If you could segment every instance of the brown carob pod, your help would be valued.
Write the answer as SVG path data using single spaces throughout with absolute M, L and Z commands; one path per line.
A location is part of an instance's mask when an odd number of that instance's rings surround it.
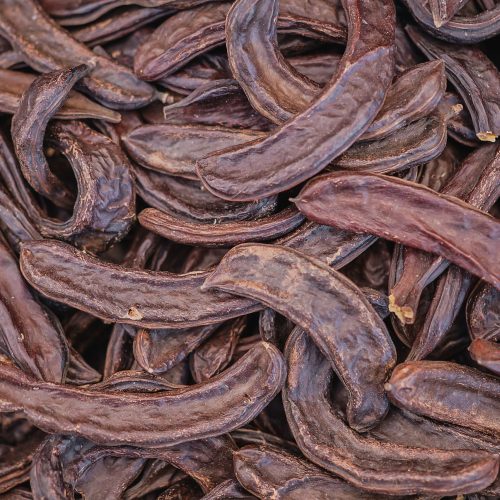
M 115 109 L 131 109 L 143 106 L 154 99 L 154 89 L 144 82 L 140 81 L 131 71 L 108 58 L 96 54 L 73 38 L 45 13 L 34 0 L 1 0 L 0 7 L 2 14 L 0 21 L 0 32 L 22 56 L 24 62 L 41 72 L 47 72 L 84 64 L 93 66 L 91 73 L 81 81 L 88 92 L 102 104 Z
M 343 152 L 367 129 L 380 109 L 392 80 L 395 19 L 392 2 L 377 3 L 346 1 L 345 6 L 348 16 L 348 43 L 337 73 L 310 106 L 263 140 L 255 141 L 246 146 L 238 147 L 217 153 L 197 163 L 198 173 L 207 189 L 216 195 L 229 200 L 252 200 L 285 191 L 316 174 Z M 354 82 L 365 82 L 359 85 Z M 342 113 L 334 112 L 341 109 Z
M 201 287 L 211 271 L 192 272 L 180 275 L 167 272 L 159 272 L 127 268 L 108 263 L 77 250 L 72 246 L 59 242 L 46 240 L 39 242 L 35 241 L 24 243 L 21 252 L 21 270 L 27 281 L 45 296 L 53 300 L 67 304 L 105 320 L 149 328 L 180 328 L 211 324 L 259 310 L 262 306 L 250 300 L 236 298 L 227 294 L 211 293 L 202 292 Z M 90 279 L 93 284 L 93 294 L 88 293 L 86 283 Z M 137 295 L 137 289 L 142 291 Z
M 493 482 L 498 472 L 498 458 L 493 454 L 476 451 L 444 451 L 433 448 L 421 449 L 386 443 L 360 435 L 348 427 L 332 407 L 328 397 L 333 371 L 329 363 L 305 332 L 298 329 L 289 338 L 285 352 L 289 375 L 282 395 L 289 425 L 300 449 L 309 460 L 360 488 L 377 493 L 396 495 L 424 494 L 435 495 L 473 492 L 483 489 Z
M 433 419 L 459 425 L 493 437 L 497 436 L 500 428 L 497 416 L 499 409 L 500 383 L 497 378 L 455 363 L 440 361 L 412 361 L 398 365 L 394 371 L 386 387 L 387 392 L 391 402 L 398 406 L 418 414 L 427 416 Z
M 367 232 L 442 256 L 496 286 L 500 286 L 500 276 L 498 272 L 498 257 L 494 250 L 500 236 L 500 224 L 491 217 L 456 198 L 436 193 L 428 188 L 400 179 L 376 174 L 339 172 L 320 176 L 309 182 L 294 201 L 301 212 L 314 221 L 357 232 Z M 393 206 L 394 196 L 401 201 L 396 212 Z
M 2 396 L 2 408 L 6 410 L 21 409 L 37 426 L 50 432 L 70 433 L 90 439 L 96 444 L 107 445 L 133 445 L 145 447 L 172 446 L 188 441 L 216 436 L 228 432 L 249 422 L 272 400 L 281 389 L 285 376 L 285 367 L 281 353 L 271 344 L 259 343 L 231 368 L 206 382 L 191 387 L 153 393 L 130 393 L 125 395 L 114 392 L 89 390 L 35 381 L 7 362 L 2 363 L 0 377 L 0 392 Z M 89 411 L 96 411 L 91 422 L 86 417 Z M 252 369 L 257 363 L 260 367 L 259 372 Z
M 348 421 L 353 428 L 365 430 L 373 426 L 383 418 L 389 408 L 382 387 L 395 363 L 395 348 L 383 323 L 362 293 L 354 284 L 322 262 L 290 249 L 271 245 L 245 244 L 230 250 L 204 284 L 202 288 L 221 290 L 257 300 L 279 312 L 306 330 L 330 361 L 349 392 Z M 352 311 L 357 311 L 356 315 L 352 316 Z

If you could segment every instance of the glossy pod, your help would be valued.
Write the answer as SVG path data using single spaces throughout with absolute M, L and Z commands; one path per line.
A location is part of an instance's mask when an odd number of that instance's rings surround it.
M 395 362 L 395 350 L 384 324 L 357 287 L 343 276 L 319 261 L 287 248 L 268 245 L 246 244 L 237 247 L 228 252 L 216 269 L 208 278 L 203 286 L 204 289 L 217 289 L 255 299 L 274 309 L 305 329 L 311 336 L 332 364 L 349 392 L 348 419 L 351 426 L 362 431 L 374 425 L 383 418 L 389 408 L 382 387 Z M 353 310 L 359 313 L 355 316 L 350 315 Z
M 392 2 L 379 3 L 346 1 L 345 6 L 349 23 L 349 35 L 347 47 L 336 74 L 314 102 L 308 107 L 266 138 L 241 147 L 237 147 L 220 152 L 197 163 L 197 171 L 207 189 L 217 196 L 231 200 L 253 200 L 284 191 L 310 178 L 343 152 L 366 130 L 380 109 L 393 77 L 394 11 Z M 354 85 L 355 81 L 370 81 L 369 85 Z M 342 115 L 331 111 L 343 109 Z M 352 99 L 354 91 L 357 98 Z
M 57 23 L 47 16 L 38 4 L 32 0 L 1 0 L 0 7 L 2 14 L 0 21 L 0 33 L 5 36 L 16 50 L 21 53 L 24 61 L 38 71 L 47 72 L 81 64 L 89 64 L 93 66 L 92 73 L 83 80 L 84 87 L 101 103 L 111 108 L 126 109 L 141 107 L 154 100 L 154 91 L 149 85 L 137 79 L 131 71 L 107 58 L 97 55 L 80 43 L 59 27 Z
M 38 426 L 50 432 L 71 433 L 90 439 L 97 444 L 108 445 L 122 444 L 154 447 L 160 445 L 174 445 L 184 442 L 218 435 L 238 428 L 254 418 L 274 397 L 280 390 L 284 382 L 285 368 L 281 353 L 270 344 L 260 343 L 231 368 L 201 385 L 152 394 L 138 393 L 125 396 L 115 392 L 89 391 L 85 389 L 74 389 L 67 386 L 36 382 L 11 365 L 5 363 L 1 366 L 0 389 L 3 408 L 22 408 L 25 414 Z M 90 410 L 94 415 L 92 421 L 84 417 Z M 258 371 L 252 370 L 256 363 L 262 368 Z M 206 411 L 200 413 L 202 405 Z
M 224 247 L 252 241 L 262 241 L 275 239 L 288 233 L 303 223 L 305 217 L 293 208 L 287 208 L 281 212 L 253 221 L 247 221 L 219 224 L 199 224 L 186 221 L 155 209 L 147 209 L 140 213 L 138 217 L 141 225 L 149 230 L 170 240 L 185 244 L 210 247 L 222 246 Z
M 13 138 L 14 147 L 23 175 L 34 190 L 50 199 L 59 206 L 66 208 L 70 208 L 74 199 L 73 195 L 58 177 L 53 174 L 49 167 L 43 151 L 43 141 L 47 125 L 57 109 L 61 107 L 66 97 L 76 82 L 90 71 L 90 66 L 81 65 L 74 68 L 55 72 L 39 76 L 34 80 L 22 96 L 17 110 L 12 119 L 11 131 Z
M 450 362 L 438 361 L 412 361 L 397 366 L 392 375 L 387 387 L 388 395 L 392 402 L 398 406 L 434 419 L 459 425 L 476 430 L 487 435 L 497 436 L 500 429 L 498 419 L 494 416 L 498 414 L 500 401 L 499 395 L 500 389 L 500 384 L 496 378 L 473 369 Z M 473 407 L 474 411 L 467 411 Z
M 131 269 L 107 263 L 89 255 L 61 242 L 47 240 L 39 242 L 32 241 L 24 244 L 21 253 L 21 270 L 28 282 L 47 297 L 92 314 L 107 321 L 119 322 L 147 328 L 181 328 L 214 323 L 249 313 L 257 310 L 261 307 L 253 301 L 235 298 L 227 294 L 202 292 L 201 287 L 210 272 L 206 271 L 195 272 L 179 275 L 170 273 Z M 93 283 L 94 294 L 88 294 L 88 283 Z M 135 292 L 141 289 L 141 295 Z
M 495 455 L 476 451 L 444 451 L 433 448 L 422 449 L 383 442 L 357 434 L 347 426 L 332 407 L 328 397 L 329 388 L 333 372 L 329 363 L 304 332 L 297 329 L 289 338 L 285 352 L 288 366 L 288 376 L 283 395 L 284 404 L 289 425 L 300 449 L 309 460 L 360 488 L 377 493 L 396 495 L 427 494 L 438 495 L 479 491 L 492 483 L 498 472 L 498 460 Z
M 209 127 L 185 125 L 156 124 L 158 125 L 143 125 L 122 136 L 121 140 L 132 159 L 144 167 L 167 174 L 192 179 L 198 179 L 195 168 L 195 164 L 197 160 L 212 153 L 217 150 L 251 141 L 263 137 L 263 133 L 250 130 L 236 130 L 219 127 Z
M 66 100 L 60 109 L 55 113 L 55 118 L 62 119 L 86 119 L 90 118 L 99 119 L 113 123 L 117 123 L 121 120 L 120 113 L 106 108 L 92 101 L 80 93 L 72 90 L 68 95 Z M 6 113 L 14 114 L 18 108 L 22 95 L 32 83 L 36 76 L 19 71 L 0 70 L 0 111 Z
M 436 193 L 428 188 L 397 178 L 365 173 L 361 174 L 339 172 L 318 177 L 305 186 L 295 201 L 299 210 L 312 220 L 344 229 L 360 232 L 368 231 L 379 236 L 440 255 L 497 286 L 500 286 L 500 277 L 498 273 L 498 257 L 494 250 L 500 236 L 500 226 L 494 219 L 455 198 Z M 402 201 L 395 212 L 392 201 L 393 195 Z
M 493 63 L 476 47 L 457 46 L 434 40 L 418 31 L 415 27 L 408 26 L 406 30 L 412 40 L 423 53 L 430 59 L 442 59 L 445 64 L 447 77 L 459 93 L 471 115 L 477 138 L 482 141 L 489 141 L 494 142 L 496 137 L 500 134 L 500 98 L 496 90 L 500 84 L 500 73 Z M 500 7 L 497 7 L 499 14 L 499 28 L 500 26 Z

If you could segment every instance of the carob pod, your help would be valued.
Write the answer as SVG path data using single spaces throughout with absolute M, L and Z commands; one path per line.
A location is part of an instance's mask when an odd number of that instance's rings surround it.
M 166 174 L 197 180 L 195 165 L 196 161 L 220 149 L 262 138 L 265 133 L 249 130 L 238 130 L 215 127 L 184 125 L 157 124 L 153 125 L 144 125 L 136 128 L 121 137 L 121 141 L 130 157 L 141 166 Z
M 112 13 L 104 19 L 98 20 L 91 24 L 85 25 L 71 32 L 71 35 L 77 40 L 85 44 L 89 47 L 93 47 L 119 39 L 139 29 L 144 26 L 166 17 L 174 11 L 162 8 L 147 8 L 133 7 L 124 11 L 118 10 L 116 14 Z
M 91 73 L 82 82 L 88 92 L 101 103 L 111 108 L 122 109 L 131 109 L 143 106 L 153 100 L 155 96 L 153 88 L 138 79 L 131 71 L 107 58 L 96 54 L 79 42 L 74 39 L 46 14 L 34 0 L 1 0 L 0 7 L 2 14 L 0 18 L 0 32 L 22 56 L 24 61 L 38 71 L 47 72 L 81 64 L 89 64 L 93 66 Z
M 363 491 L 351 485 L 338 477 L 328 473 L 310 462 L 268 445 L 260 446 L 247 446 L 238 450 L 234 454 L 234 461 L 235 473 L 240 483 L 259 498 L 287 499 L 310 498 L 354 500 L 355 499 L 378 499 L 382 496 Z
M 250 300 L 235 298 L 232 295 L 201 291 L 201 287 L 211 271 L 201 271 L 177 275 L 172 273 L 133 269 L 108 263 L 60 242 L 46 240 L 38 242 L 34 241 L 25 243 L 21 251 L 21 270 L 27 281 L 45 296 L 94 315 L 103 320 L 129 324 L 147 328 L 180 328 L 211 324 L 259 310 L 262 306 Z M 86 287 L 89 279 L 92 283 L 93 294 L 89 294 Z
M 481 372 L 472 368 L 450 362 L 440 361 L 412 361 L 397 365 L 386 388 L 389 398 L 395 405 L 421 415 L 427 416 L 433 419 L 450 423 L 468 428 L 493 437 L 498 436 L 500 426 L 497 418 L 500 401 L 500 383 L 496 377 Z
M 478 208 L 484 210 L 488 210 L 496 200 L 499 192 L 500 158 L 497 146 L 485 144 L 467 156 L 453 177 L 451 177 L 439 191 L 444 194 L 460 198 Z M 448 262 L 443 257 L 439 257 L 414 248 L 405 248 L 403 254 L 402 271 L 395 284 L 392 285 L 390 292 L 390 308 L 403 323 L 414 323 L 418 304 L 423 290 L 447 268 Z
M 135 218 L 135 190 L 129 161 L 118 146 L 105 136 L 93 130 L 82 122 L 76 121 L 57 121 L 50 126 L 48 141 L 68 159 L 76 178 L 78 192 L 71 217 L 64 221 L 49 217 L 43 211 L 18 173 L 15 161 L 8 162 L 9 171 L 4 174 L 9 175 L 8 184 L 18 204 L 23 206 L 29 218 L 43 236 L 65 240 L 90 251 L 103 251 L 113 243 L 122 239 L 129 230 Z
M 225 20 L 231 4 L 215 2 L 192 9 L 178 12 L 165 21 L 138 50 L 134 59 L 134 71 L 142 80 L 153 81 L 172 74 L 195 57 L 213 48 L 225 43 Z M 290 33 L 295 32 L 323 39 L 341 41 L 345 40 L 345 28 L 338 23 L 326 21 L 322 22 L 308 16 L 302 8 L 301 16 L 294 12 L 287 13 L 287 1 L 283 0 L 282 5 L 282 13 L 278 21 L 278 28 Z
M 248 319 L 245 315 L 232 321 L 224 323 L 208 339 L 195 349 L 190 358 L 190 369 L 194 380 L 198 383 L 209 379 L 221 371 L 228 366 L 232 359 L 235 349 L 240 337 L 247 326 Z
M 417 0 L 403 0 L 413 17 L 423 29 L 430 33 L 433 37 L 456 44 L 476 44 L 500 34 L 500 6 L 496 5 L 493 9 L 485 11 L 473 16 L 456 16 L 443 25 L 436 27 L 432 16 L 424 2 Z
M 329 401 L 330 384 L 333 374 L 332 367 L 305 332 L 297 328 L 289 339 L 285 352 L 288 368 L 288 379 L 282 394 L 288 422 L 300 449 L 308 459 L 325 469 L 338 475 L 359 488 L 377 493 L 396 495 L 426 494 L 433 495 L 470 493 L 483 489 L 493 482 L 498 473 L 498 458 L 492 454 L 476 451 L 444 451 L 433 448 L 421 449 L 386 443 L 359 435 L 344 423 Z
M 474 340 L 473 340 L 468 349 L 473 360 L 479 365 L 485 368 L 496 375 L 500 375 L 500 347 L 498 343 L 488 340 L 479 338 Z
M 496 89 L 500 86 L 500 73 L 495 66 L 480 49 L 475 47 L 457 46 L 434 40 L 422 33 L 412 26 L 408 26 L 406 30 L 411 39 L 428 59 L 442 59 L 445 64 L 447 78 L 459 93 L 471 115 L 476 135 L 479 140 L 493 142 L 500 133 L 500 98 Z M 499 20 L 498 24 L 500 28 L 500 6 L 498 6 Z
M 472 339 L 482 339 L 496 341 L 500 339 L 500 291 L 488 283 L 479 283 L 470 296 L 467 305 L 467 321 L 469 334 Z
M 278 124 L 285 122 L 307 107 L 320 90 L 320 86 L 295 70 L 291 64 L 284 58 L 278 47 L 277 24 L 280 2 L 276 0 L 265 0 L 256 2 L 252 0 L 236 0 L 227 14 L 225 27 L 228 58 L 232 74 L 241 86 L 253 108 L 270 120 Z
M 205 190 L 200 182 L 192 180 L 174 177 L 138 167 L 133 165 L 133 170 L 136 180 L 136 188 L 139 195 L 152 207 L 176 216 L 181 216 L 192 221 L 197 221 L 205 223 L 224 222 L 258 219 L 274 212 L 278 201 L 274 196 L 251 202 L 231 202 L 218 198 Z
M 150 330 L 140 329 L 135 336 L 133 347 L 135 360 L 147 373 L 160 374 L 165 372 L 172 368 L 185 359 L 193 351 L 212 335 L 220 325 L 216 324 L 207 325 L 188 329 L 164 330 L 158 330 L 154 329 Z
M 193 124 L 245 129 L 268 130 L 270 126 L 269 122 L 252 108 L 238 83 L 234 80 L 224 79 L 212 81 L 200 86 L 183 99 L 175 103 L 168 105 L 163 108 L 164 123 L 180 125 Z
M 242 0 L 234 3 L 226 20 L 226 30 L 229 61 L 233 75 L 239 82 L 253 107 L 276 124 L 282 124 L 299 112 L 303 111 L 320 92 L 320 87 L 296 71 L 291 63 L 284 59 L 277 45 L 276 23 L 278 2 L 274 0 L 256 3 Z M 431 64 L 423 64 L 409 70 L 401 75 L 388 91 L 383 107 L 361 139 L 368 140 L 383 138 L 410 122 L 425 116 L 436 107 L 444 92 L 446 84 L 442 62 Z M 269 11 L 273 12 L 272 16 L 268 15 Z
M 0 266 L 1 270 L 0 283 L 0 336 L 3 349 L 16 364 L 26 372 L 39 379 L 57 383 L 64 383 L 69 360 L 69 349 L 59 321 L 44 308 L 32 294 L 19 271 L 17 260 L 0 233 Z
M 246 221 L 230 222 L 219 224 L 203 224 L 187 221 L 152 208 L 146 209 L 139 214 L 138 218 L 141 225 L 147 229 L 163 237 L 175 242 L 206 247 L 226 247 L 252 241 L 259 241 L 272 240 L 288 234 L 304 222 L 304 216 L 293 207 L 289 207 L 278 213 L 253 221 Z
M 285 367 L 281 353 L 272 345 L 260 342 L 238 362 L 226 371 L 201 384 L 184 388 L 150 394 L 140 393 L 130 393 L 125 396 L 115 392 L 99 391 L 76 388 L 36 381 L 5 361 L 0 368 L 0 389 L 3 410 L 21 409 L 36 426 L 49 432 L 70 433 L 87 438 L 100 445 L 134 445 L 144 447 L 172 446 L 188 441 L 216 436 L 233 430 L 251 421 L 281 390 L 285 376 Z M 91 421 L 85 417 L 90 410 L 94 416 Z M 257 371 L 252 369 L 257 365 L 261 368 Z
M 468 271 L 477 275 L 496 286 L 500 286 L 499 263 L 494 249 L 500 235 L 500 225 L 491 217 L 456 198 L 436 193 L 428 188 L 408 181 L 376 174 L 338 172 L 320 176 L 309 182 L 294 201 L 301 212 L 314 221 L 357 232 L 369 232 L 394 241 L 440 255 Z M 396 212 L 393 203 L 394 196 L 401 200 Z
M 54 118 L 63 119 L 100 119 L 112 123 L 117 123 L 121 120 L 121 116 L 117 111 L 111 110 L 92 101 L 80 93 L 75 91 L 71 91 L 60 109 L 56 111 Z M 35 80 L 36 76 L 31 74 L 18 71 L 14 71 L 3 69 L 0 72 L 0 111 L 4 113 L 14 114 L 17 110 L 23 94 Z
M 446 146 L 447 136 L 447 118 L 443 113 L 435 112 L 396 131 L 387 137 L 368 142 L 361 142 L 354 145 L 334 161 L 333 169 L 379 173 L 395 173 L 429 161 L 439 156 Z
M 253 142 L 246 146 L 237 147 L 220 152 L 197 163 L 198 173 L 207 189 L 216 195 L 229 200 L 253 200 L 284 191 L 310 178 L 343 152 L 368 128 L 380 109 L 393 77 L 395 16 L 393 2 L 376 3 L 346 0 L 344 4 L 348 19 L 348 43 L 337 73 L 312 104 L 263 140 Z M 342 113 L 332 112 L 342 109 Z
M 321 225 L 307 220 L 303 225 L 291 233 L 277 240 L 275 243 L 281 245 L 294 249 L 300 252 L 319 259 L 338 270 L 353 260 L 361 254 L 377 240 L 375 236 L 342 230 L 325 225 Z
M 274 309 L 305 329 L 328 358 L 349 392 L 348 421 L 353 428 L 365 430 L 373 426 L 382 419 L 388 410 L 388 404 L 384 394 L 383 385 L 395 364 L 396 352 L 389 335 L 382 321 L 358 288 L 346 278 L 320 261 L 290 249 L 273 245 L 244 244 L 229 251 L 203 285 L 204 289 L 215 289 L 252 298 Z M 354 317 L 351 311 L 358 311 Z
M 24 177 L 35 191 L 45 196 L 58 206 L 68 209 L 72 207 L 74 196 L 60 179 L 51 171 L 44 154 L 43 143 L 47 125 L 49 121 L 60 107 L 76 82 L 90 71 L 90 67 L 85 64 L 75 67 L 38 76 L 23 94 L 16 112 L 12 120 L 11 131 L 15 151 Z

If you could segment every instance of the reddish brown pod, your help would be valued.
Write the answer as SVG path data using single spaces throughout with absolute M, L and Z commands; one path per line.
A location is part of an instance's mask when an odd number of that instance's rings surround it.
M 208 277 L 203 289 L 215 289 L 252 298 L 274 309 L 305 329 L 314 340 L 335 368 L 349 392 L 348 419 L 351 426 L 361 431 L 373 426 L 383 418 L 389 408 L 384 394 L 383 385 L 395 363 L 395 349 L 383 322 L 359 289 L 349 280 L 320 261 L 288 248 L 270 245 L 246 244 L 234 248 L 225 255 L 213 274 Z
M 494 219 L 455 198 L 436 193 L 428 188 L 397 178 L 365 173 L 351 173 L 339 172 L 321 176 L 309 182 L 294 201 L 301 212 L 314 221 L 357 232 L 367 232 L 440 255 L 497 286 L 500 286 L 498 255 L 495 251 L 500 235 L 500 224 Z M 393 204 L 393 198 L 400 200 L 396 211 Z
M 197 163 L 198 173 L 207 189 L 219 197 L 230 200 L 251 200 L 282 192 L 310 178 L 343 152 L 369 127 L 382 105 L 393 76 L 393 63 L 395 18 L 393 2 L 383 3 L 345 1 L 348 21 L 348 43 L 337 73 L 312 104 L 263 140 L 255 141 L 246 146 L 237 147 L 220 152 Z M 364 82 L 358 86 L 355 82 Z M 342 113 L 335 112 L 342 108 Z

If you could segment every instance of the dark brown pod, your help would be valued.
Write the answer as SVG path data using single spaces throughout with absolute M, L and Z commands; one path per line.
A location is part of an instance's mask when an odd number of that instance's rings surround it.
M 71 33 L 74 38 L 90 47 L 107 43 L 123 37 L 139 29 L 144 26 L 166 17 L 174 11 L 163 8 L 147 8 L 133 7 L 123 11 L 120 10 L 90 24 L 87 24 L 75 30 Z
M 288 233 L 302 224 L 305 218 L 295 208 L 289 207 L 278 213 L 253 221 L 228 222 L 221 224 L 203 224 L 187 221 L 160 211 L 156 209 L 145 209 L 139 215 L 139 222 L 145 228 L 170 240 L 185 244 L 207 247 L 215 247 L 219 246 L 226 247 L 253 241 L 263 241 L 275 239 Z
M 139 49 L 135 57 L 134 64 L 135 73 L 141 78 L 148 81 L 153 81 L 173 73 L 195 57 L 217 46 L 224 44 L 225 40 L 224 31 L 226 16 L 232 4 L 225 3 L 210 3 L 196 8 L 179 12 L 167 19 Z M 300 17 L 296 12 L 298 6 L 291 2 L 291 9 L 287 9 L 288 2 L 284 0 L 282 7 L 282 13 L 278 22 L 278 28 L 290 32 L 296 32 L 323 39 L 330 39 L 341 41 L 345 38 L 345 30 L 342 26 L 328 22 L 321 22 L 307 15 L 307 9 L 302 8 Z
M 57 383 L 64 382 L 69 358 L 69 348 L 60 324 L 46 309 L 42 307 L 32 294 L 19 271 L 17 260 L 10 250 L 0 232 L 0 338 L 3 349 L 18 366 L 24 371 L 39 379 Z
M 383 418 L 388 409 L 382 386 L 395 363 L 396 352 L 384 324 L 357 287 L 346 278 L 318 260 L 284 247 L 256 244 L 245 244 L 234 248 L 228 252 L 216 269 L 206 280 L 203 289 L 217 289 L 255 299 L 272 308 L 307 330 L 338 372 L 349 393 L 348 420 L 352 427 L 363 430 L 371 427 Z M 355 316 L 351 315 L 353 310 L 359 313 Z
M 122 136 L 121 140 L 131 158 L 142 166 L 166 174 L 183 177 L 190 179 L 198 179 L 195 167 L 196 161 L 218 150 L 262 138 L 265 133 L 249 130 L 239 130 L 217 127 L 210 127 L 190 125 L 155 124 L 157 125 L 143 125 Z
M 430 161 L 440 155 L 446 146 L 447 136 L 447 119 L 442 113 L 435 112 L 394 132 L 385 138 L 367 142 L 361 142 L 354 145 L 334 161 L 334 168 L 366 172 L 383 173 L 394 173 Z
M 143 369 L 149 373 L 158 374 L 164 373 L 182 361 L 208 338 L 212 335 L 219 326 L 218 324 L 212 324 L 188 329 L 166 330 L 148 330 L 142 329 L 138 331 L 134 339 L 134 357 L 136 361 Z
M 475 44 L 493 37 L 500 33 L 500 6 L 496 5 L 493 9 L 485 11 L 473 16 L 456 16 L 446 23 L 438 27 L 434 24 L 434 20 L 426 5 L 418 0 L 404 0 L 404 2 L 419 25 L 434 37 L 449 42 L 456 44 Z
M 461 494 L 481 490 L 493 482 L 498 472 L 498 460 L 495 455 L 477 451 L 444 451 L 433 448 L 421 449 L 383 442 L 361 436 L 346 425 L 329 401 L 330 384 L 333 374 L 331 366 L 304 331 L 296 329 L 289 339 L 285 350 L 288 366 L 288 379 L 282 394 L 288 422 L 301 451 L 311 461 L 362 489 L 387 495 L 409 495 L 413 494 L 442 495 Z
M 500 167 L 498 148 L 494 145 L 485 144 L 467 156 L 455 173 L 439 190 L 444 194 L 458 197 L 481 210 L 489 210 L 499 195 Z M 445 259 L 414 248 L 406 248 L 403 253 L 401 274 L 397 278 L 396 283 L 391 285 L 390 302 L 390 308 L 398 317 L 401 322 L 410 324 L 415 321 L 419 300 L 424 289 L 441 274 L 445 271 L 449 264 Z M 438 186 L 426 184 L 433 189 Z M 452 298 L 450 302 L 456 302 Z
M 495 374 L 500 376 L 500 346 L 495 342 L 479 338 L 474 340 L 469 347 L 469 352 L 473 360 L 479 365 L 485 368 Z
M 56 219 L 47 217 L 17 172 L 17 165 L 9 163 L 9 172 L 11 179 L 8 185 L 15 194 L 16 201 L 23 206 L 31 220 L 43 236 L 65 240 L 87 250 L 101 252 L 111 244 L 121 239 L 128 231 L 135 217 L 135 192 L 129 162 L 118 146 L 105 136 L 94 131 L 82 122 L 72 121 L 59 121 L 51 125 L 49 141 L 68 159 L 76 178 L 78 192 L 71 217 L 64 222 Z
M 339 172 L 321 176 L 309 182 L 299 195 L 295 202 L 301 212 L 314 221 L 357 232 L 369 232 L 394 241 L 440 255 L 497 286 L 500 286 L 499 263 L 494 249 L 500 235 L 500 225 L 494 219 L 456 198 L 436 193 L 428 188 L 400 179 L 374 174 L 363 174 Z M 396 213 L 393 204 L 394 196 L 401 200 Z
M 190 358 L 190 369 L 194 380 L 198 383 L 209 379 L 227 367 L 231 361 L 237 344 L 242 333 L 245 329 L 247 325 L 247 317 L 243 316 L 230 322 L 226 322 L 217 329 L 214 334 L 195 350 Z
M 229 202 L 216 197 L 204 189 L 200 182 L 176 177 L 158 173 L 151 170 L 135 167 L 133 169 L 136 179 L 136 187 L 139 195 L 152 207 L 176 216 L 181 216 L 189 220 L 205 223 L 226 222 L 257 219 L 272 214 L 276 207 L 277 202 L 276 197 L 269 197 L 258 201 L 242 203 L 238 202 Z
M 15 151 L 24 177 L 35 191 L 45 196 L 59 206 L 66 208 L 71 208 L 75 198 L 62 181 L 53 174 L 49 167 L 43 151 L 43 142 L 47 125 L 57 109 L 61 107 L 66 97 L 76 82 L 90 71 L 90 66 L 81 65 L 76 67 L 39 76 L 34 80 L 22 96 L 17 110 L 12 119 L 11 132 L 13 138 Z
M 457 46 L 434 40 L 423 34 L 413 27 L 409 26 L 406 30 L 412 40 L 428 59 L 442 59 L 445 64 L 447 78 L 451 82 L 462 98 L 471 115 L 476 135 L 479 140 L 493 142 L 500 133 L 500 98 L 496 90 L 500 85 L 500 74 L 496 67 L 484 54 L 481 50 L 475 47 Z M 498 11 L 500 28 L 500 5 Z
M 299 73 L 284 57 L 278 48 L 277 24 L 280 2 L 276 0 L 267 0 L 256 2 L 252 0 L 236 0 L 228 12 L 225 25 L 226 44 L 231 72 L 242 88 L 253 108 L 270 120 L 278 124 L 285 122 L 307 107 L 320 90 L 320 86 Z
M 99 119 L 113 123 L 117 123 L 122 119 L 118 112 L 108 109 L 92 101 L 80 93 L 75 91 L 71 91 L 60 109 L 55 113 L 54 118 L 63 119 L 89 119 L 87 118 Z M 14 114 L 18 108 L 22 95 L 29 87 L 36 76 L 19 71 L 0 70 L 0 111 L 4 113 Z
M 294 249 L 300 252 L 316 258 L 338 270 L 353 260 L 361 254 L 377 240 L 375 236 L 336 229 L 330 226 L 322 225 L 307 221 L 297 229 L 283 238 L 278 239 L 275 243 L 281 245 Z
M 192 124 L 227 127 L 229 128 L 267 130 L 270 126 L 269 122 L 251 107 L 243 91 L 235 80 L 222 79 L 207 83 L 199 87 L 182 100 L 163 108 L 163 122 L 170 124 L 183 125 Z
M 139 81 L 130 70 L 115 63 L 110 59 L 96 54 L 74 39 L 46 14 L 38 4 L 32 0 L 1 0 L 0 7 L 2 14 L 0 21 L 0 31 L 9 41 L 17 52 L 21 53 L 24 61 L 38 71 L 46 72 L 89 63 L 93 68 L 92 73 L 81 82 L 89 92 L 100 102 L 111 108 L 128 109 L 144 106 L 154 99 L 154 89 L 144 82 Z
M 496 341 L 500 339 L 500 291 L 494 287 L 487 283 L 479 283 L 469 298 L 467 306 L 467 320 L 469 333 L 472 339 L 482 339 Z
M 493 437 L 498 436 L 500 425 L 497 416 L 500 409 L 500 383 L 497 378 L 468 367 L 451 362 L 437 361 L 412 361 L 397 365 L 386 387 L 391 402 L 400 407 L 421 415 L 427 416 L 433 419 L 459 425 Z
M 51 432 L 70 433 L 90 439 L 96 444 L 107 445 L 138 445 L 143 447 L 172 446 L 185 442 L 219 435 L 244 425 L 260 413 L 282 388 L 285 376 L 285 368 L 281 353 L 270 344 L 260 343 L 238 362 L 223 373 L 200 385 L 156 393 L 129 393 L 125 397 L 117 392 L 93 391 L 46 383 L 38 383 L 11 365 L 3 363 L 1 367 L 0 386 L 3 401 L 2 408 L 20 407 L 37 426 Z M 90 411 L 94 415 L 91 420 L 86 418 Z M 253 367 L 257 365 L 261 368 L 257 371 Z
M 395 19 L 392 2 L 372 3 L 348 1 L 345 5 L 349 22 L 349 37 L 347 47 L 336 75 L 312 104 L 265 139 L 218 153 L 197 163 L 198 174 L 207 188 L 217 196 L 231 200 L 252 200 L 284 191 L 313 176 L 348 148 L 368 127 L 380 109 L 393 77 L 393 54 Z M 371 85 L 354 85 L 358 81 L 369 81 Z M 331 109 L 343 109 L 342 114 L 332 113 Z
M 235 452 L 234 457 L 235 473 L 240 483 L 259 498 L 272 498 L 278 500 L 306 498 L 320 498 L 324 500 L 332 500 L 340 498 L 344 500 L 367 499 L 380 499 L 379 495 L 363 491 L 355 487 L 309 462 L 272 446 L 263 445 L 259 446 L 247 446 Z
M 250 300 L 234 298 L 232 295 L 201 291 L 201 286 L 211 272 L 207 271 L 194 272 L 181 275 L 166 272 L 145 271 L 109 264 L 61 242 L 47 240 L 39 242 L 24 243 L 21 253 L 21 268 L 24 276 L 32 286 L 51 299 L 67 304 L 107 321 L 119 322 L 147 328 L 181 328 L 216 323 L 258 310 L 262 307 Z M 88 293 L 87 280 L 92 280 L 93 294 Z

